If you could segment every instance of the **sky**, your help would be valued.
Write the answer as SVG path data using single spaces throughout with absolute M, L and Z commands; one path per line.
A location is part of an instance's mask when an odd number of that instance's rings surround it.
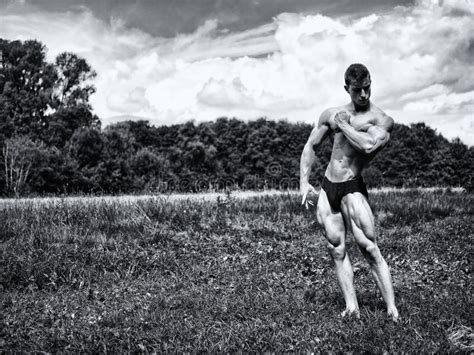
M 37 39 L 47 46 L 47 59 L 52 62 L 60 52 L 71 51 L 86 59 L 98 74 L 93 83 L 97 90 L 90 100 L 94 111 L 105 125 L 125 119 L 147 119 L 153 125 L 173 124 L 193 120 L 197 123 L 223 117 L 235 117 L 249 121 L 262 117 L 315 124 L 324 109 L 349 103 L 350 99 L 344 88 L 343 73 L 350 63 L 363 63 L 370 69 L 372 80 L 372 102 L 402 124 L 424 122 L 449 139 L 459 137 L 467 145 L 474 145 L 474 0 L 377 0 L 361 1 L 339 0 L 92 0 L 0 0 L 0 38 L 11 40 Z

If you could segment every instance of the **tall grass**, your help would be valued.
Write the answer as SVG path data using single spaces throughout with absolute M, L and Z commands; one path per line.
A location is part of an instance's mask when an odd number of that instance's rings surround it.
M 0 261 L 2 290 L 0 348 L 4 350 L 93 352 L 274 351 L 352 350 L 357 351 L 473 351 L 472 288 L 470 281 L 472 253 L 472 195 L 451 191 L 417 192 L 372 193 L 370 200 L 376 216 L 380 247 L 391 269 L 402 322 L 395 324 L 389 321 L 367 266 L 350 237 L 349 242 L 362 314 L 360 320 L 338 318 L 343 303 L 314 211 L 302 209 L 298 195 L 262 196 L 248 199 L 222 198 L 213 201 L 157 198 L 128 200 L 78 199 L 62 199 L 40 204 L 29 202 L 4 204 L 0 214 L 1 238 Z

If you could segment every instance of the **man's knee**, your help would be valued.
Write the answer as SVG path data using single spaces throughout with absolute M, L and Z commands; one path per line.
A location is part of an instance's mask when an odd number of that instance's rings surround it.
M 369 263 L 370 264 L 376 264 L 382 261 L 383 259 L 381 255 L 380 251 L 378 247 L 375 243 L 367 243 L 367 244 L 359 246 L 364 256 Z
M 335 221 L 326 221 L 322 228 L 323 230 L 323 234 L 330 245 L 335 246 L 333 247 L 339 248 L 341 245 L 344 246 L 345 236 L 345 232 L 344 225 L 341 225 L 337 223 L 330 223 Z
M 342 260 L 345 258 L 346 254 L 346 249 L 344 244 L 342 243 L 336 244 L 336 245 L 329 242 L 327 246 L 329 252 L 334 260 Z

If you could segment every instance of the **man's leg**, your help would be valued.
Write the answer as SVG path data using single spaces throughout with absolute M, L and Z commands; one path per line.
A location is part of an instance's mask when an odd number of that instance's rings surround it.
M 374 217 L 370 207 L 365 196 L 357 192 L 346 195 L 342 200 L 341 207 L 344 218 L 350 225 L 355 239 L 359 247 L 370 266 L 372 274 L 386 304 L 388 313 L 396 321 L 399 316 L 398 311 L 395 305 L 394 294 L 390 272 L 388 266 L 379 249 L 376 243 Z
M 318 201 L 317 212 L 318 221 L 322 227 L 323 232 L 328 242 L 328 249 L 335 263 L 336 274 L 346 305 L 345 311 L 340 315 L 344 316 L 351 313 L 359 314 L 359 308 L 353 283 L 353 271 L 348 254 L 346 253 L 345 242 L 346 229 L 341 211 L 333 211 L 330 206 L 325 191 L 321 190 Z

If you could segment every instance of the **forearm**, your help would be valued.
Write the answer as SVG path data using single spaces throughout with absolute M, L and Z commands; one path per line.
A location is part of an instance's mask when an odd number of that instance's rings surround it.
M 301 156 L 300 163 L 300 184 L 308 182 L 312 167 L 313 166 L 316 159 L 316 155 L 315 154 L 312 146 L 308 143 L 307 143 L 304 148 Z
M 376 140 L 370 135 L 366 132 L 358 131 L 354 129 L 355 128 L 348 124 L 340 124 L 339 127 L 341 131 L 347 139 L 352 146 L 358 151 L 366 153 L 370 153 L 376 144 Z

